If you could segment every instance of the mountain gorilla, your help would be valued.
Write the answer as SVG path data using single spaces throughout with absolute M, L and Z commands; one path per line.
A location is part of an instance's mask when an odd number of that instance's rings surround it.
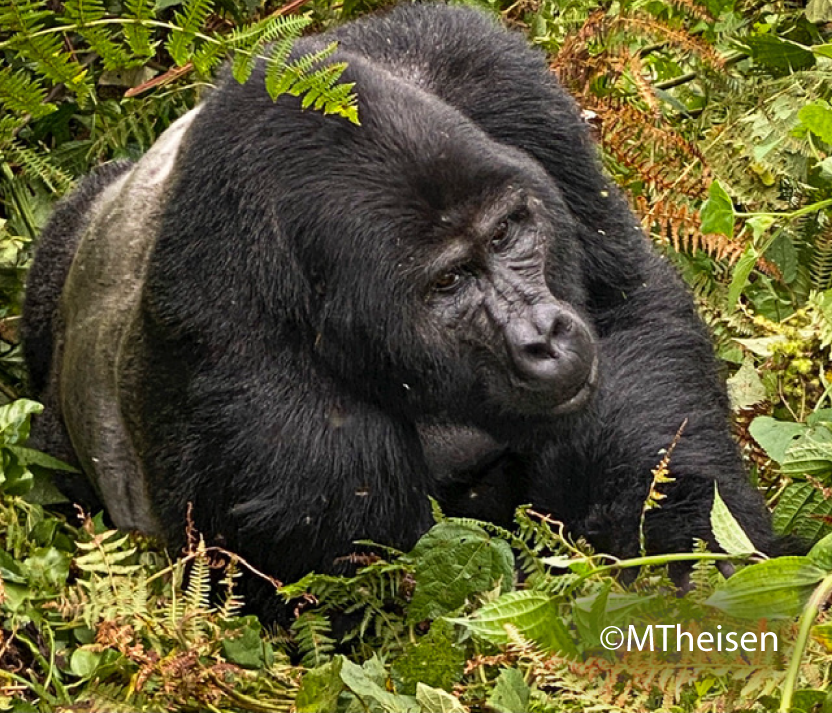
M 58 207 L 43 235 L 28 286 L 24 335 L 33 388 L 47 409 L 38 426 L 40 445 L 67 458 L 72 451 L 117 525 L 162 535 L 171 546 L 181 545 L 188 502 L 198 529 L 271 574 L 290 581 L 311 570 L 332 571 L 358 538 L 408 548 L 431 524 L 428 496 L 436 496 L 447 511 L 505 522 L 517 504 L 532 503 L 605 551 L 622 556 L 637 554 L 640 515 L 654 468 L 684 421 L 687 425 L 671 460 L 667 499 L 645 521 L 650 552 L 687 550 L 695 537 L 713 542 L 708 520 L 715 485 L 758 549 L 773 546 L 769 518 L 762 499 L 747 483 L 728 426 L 729 410 L 708 337 L 678 276 L 652 250 L 622 197 L 601 173 L 593 147 L 573 103 L 548 72 L 544 57 L 476 11 L 439 5 L 407 5 L 296 43 L 296 58 L 338 41 L 334 60 L 348 63 L 342 81 L 355 82 L 361 125 L 305 108 L 296 97 L 268 98 L 262 66 L 244 86 L 230 80 L 168 130 L 140 162 L 105 166 Z

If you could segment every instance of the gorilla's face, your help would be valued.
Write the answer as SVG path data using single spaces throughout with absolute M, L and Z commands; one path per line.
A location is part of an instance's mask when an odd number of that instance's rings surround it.
M 593 331 L 581 314 L 586 297 L 576 225 L 555 183 L 538 163 L 521 151 L 493 141 L 465 117 L 417 91 L 396 86 L 374 96 L 372 86 L 363 85 L 363 96 L 374 105 L 360 128 L 320 120 L 331 130 L 324 173 L 300 172 L 279 213 L 306 216 L 291 232 L 313 284 L 324 286 L 321 306 L 314 317 L 317 353 L 338 378 L 387 410 L 400 409 L 420 415 L 440 415 L 460 423 L 503 415 L 545 417 L 580 409 L 592 395 L 597 377 L 597 359 Z M 305 197 L 315 196 L 315 209 L 303 210 Z
M 583 301 L 573 223 L 562 208 L 555 187 L 539 178 L 526 188 L 522 176 L 464 211 L 448 211 L 440 219 L 445 237 L 424 270 L 424 310 L 420 332 L 439 349 L 468 365 L 474 382 L 472 390 L 483 397 L 485 404 L 507 413 L 545 416 L 571 412 L 587 404 L 597 382 L 597 357 L 593 332 L 576 307 Z M 547 273 L 557 275 L 547 282 Z M 551 261 L 558 263 L 549 271 Z

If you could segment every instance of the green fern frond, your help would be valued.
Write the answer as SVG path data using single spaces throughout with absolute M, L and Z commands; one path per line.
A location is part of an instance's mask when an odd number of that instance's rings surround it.
M 273 51 L 267 60 L 266 73 L 266 88 L 272 99 L 284 93 L 302 97 L 301 104 L 304 109 L 313 106 L 317 109 L 321 109 L 326 113 L 337 114 L 355 123 L 359 123 L 357 108 L 357 99 L 353 93 L 354 83 L 337 83 L 346 68 L 346 63 L 340 62 L 325 64 L 324 60 L 331 56 L 337 47 L 337 43 L 332 43 L 320 51 L 301 57 L 290 63 L 286 63 L 286 44 L 276 43 Z
M 33 62 L 40 73 L 55 84 L 63 84 L 76 93 L 79 101 L 85 99 L 92 90 L 87 69 L 74 60 L 71 54 L 64 50 L 60 36 L 54 33 L 38 34 L 44 30 L 44 20 L 54 15 L 46 7 L 46 2 L 35 0 L 0 0 L 0 27 L 10 34 L 10 39 L 4 44 L 24 58 Z
M 196 48 L 190 60 L 198 73 L 203 76 L 209 76 L 216 67 L 222 62 L 226 55 L 226 47 L 224 43 L 218 42 L 206 42 Z
M 193 44 L 197 34 L 205 24 L 211 11 L 211 0 L 185 0 L 183 11 L 175 13 L 175 22 L 178 28 L 171 33 L 166 48 L 178 66 L 182 66 L 189 60 L 194 51 Z
M 64 193 L 72 186 L 73 179 L 51 161 L 48 154 L 26 145 L 13 137 L 3 150 L 2 156 L 10 163 L 19 165 L 28 176 L 39 178 L 52 192 Z
M 17 116 L 7 115 L 0 117 L 0 155 L 14 139 L 16 133 L 25 122 L 23 119 Z
M 291 625 L 291 629 L 294 634 L 303 666 L 310 668 L 315 668 L 323 665 L 331 659 L 335 649 L 335 640 L 332 636 L 332 628 L 328 617 L 318 612 L 308 611 L 300 615 Z
M 311 23 L 311 18 L 300 16 L 269 17 L 251 26 L 235 30 L 227 41 L 228 47 L 236 50 L 232 66 L 232 73 L 237 82 L 244 83 L 250 76 L 256 61 L 260 56 L 264 46 L 268 43 L 275 43 L 269 53 L 270 61 L 285 63 L 293 43 Z
M 135 20 L 136 24 L 126 24 L 123 29 L 124 34 L 131 51 L 138 58 L 151 58 L 155 51 L 155 43 L 151 43 L 151 36 L 149 28 L 141 24 L 141 23 L 155 18 L 155 0 L 125 0 L 124 8 L 126 12 L 126 16 Z
M 188 582 L 183 594 L 184 598 L 184 621 L 182 622 L 191 642 L 199 639 L 209 616 L 212 612 L 210 601 L 211 588 L 210 563 L 206 550 L 204 539 L 200 536 L 195 557 L 190 568 Z
M 109 575 L 127 575 L 138 571 L 139 565 L 125 563 L 138 549 L 134 546 L 125 547 L 130 539 L 130 535 L 123 535 L 114 529 L 95 536 L 90 542 L 77 542 L 77 548 L 85 553 L 75 559 L 75 564 L 81 571 L 98 574 Z
M 236 590 L 236 583 L 241 573 L 237 567 L 236 560 L 232 559 L 226 567 L 224 575 L 219 585 L 225 589 L 225 595 L 224 600 L 217 613 L 221 620 L 227 621 L 239 615 L 244 603 L 242 597 Z
M 6 106 L 9 110 L 22 114 L 29 114 L 33 118 L 39 118 L 52 112 L 57 108 L 54 104 L 46 101 L 47 92 L 38 82 L 29 78 L 22 71 L 14 72 L 9 68 L 3 68 L 0 72 L 0 103 Z
M 131 59 L 124 49 L 115 43 L 111 38 L 108 31 L 101 27 L 92 26 L 105 17 L 106 11 L 103 0 L 66 0 L 64 7 L 65 14 L 70 21 L 77 25 L 77 31 L 86 41 L 92 50 L 96 52 L 102 59 L 105 69 L 111 70 L 121 68 L 131 64 Z
M 813 288 L 817 290 L 822 291 L 832 288 L 832 224 L 827 224 L 818 234 L 815 238 L 812 259 L 810 265 L 810 272 Z

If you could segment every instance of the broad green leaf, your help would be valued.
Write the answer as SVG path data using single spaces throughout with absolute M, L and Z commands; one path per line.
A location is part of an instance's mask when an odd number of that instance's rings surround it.
M 755 547 L 720 496 L 717 483 L 714 481 L 714 499 L 710 515 L 710 520 L 712 531 L 718 543 L 726 553 L 739 555 L 752 554 L 757 551 Z
M 408 618 L 411 623 L 440 617 L 459 609 L 471 595 L 492 590 L 500 581 L 504 591 L 511 586 L 514 568 L 514 559 L 509 545 L 502 540 L 492 537 L 480 527 L 451 521 L 444 521 L 434 526 L 417 544 L 407 559 L 415 563 L 414 579 L 415 585 L 414 595 L 408 613 Z
M 705 603 L 725 611 L 728 615 L 746 619 L 787 618 L 799 615 L 817 585 L 828 574 L 807 557 L 792 556 L 773 559 L 744 568 L 720 585 Z
M 36 402 L 24 399 L 18 399 L 0 408 L 0 445 L 18 445 L 25 442 L 29 434 L 29 427 L 31 415 L 41 413 L 43 409 L 42 405 Z
M 716 233 L 723 234 L 729 238 L 733 238 L 735 215 L 732 200 L 718 180 L 713 180 L 709 188 L 709 197 L 704 203 L 700 211 L 701 225 L 701 230 L 703 234 Z
M 36 465 L 48 469 L 76 473 L 80 472 L 78 469 L 58 459 L 36 450 L 30 448 L 19 446 L 8 446 L 8 450 L 14 454 L 17 458 L 19 463 L 24 466 Z
M 495 601 L 488 604 L 476 612 L 473 618 L 454 618 L 448 620 L 466 627 L 478 636 L 493 644 L 504 645 L 510 643 L 510 638 L 505 626 L 514 627 L 520 635 L 535 642 L 548 651 L 559 652 L 568 657 L 577 657 L 577 651 L 571 635 L 561 619 L 556 605 L 550 597 L 542 593 L 530 591 L 514 591 L 503 595 Z
M 101 651 L 93 651 L 83 648 L 78 648 L 71 655 L 69 668 L 72 674 L 82 679 L 90 679 L 98 667 L 103 655 Z
M 827 102 L 820 100 L 802 107 L 798 113 L 798 117 L 801 123 L 810 131 L 827 144 L 832 144 L 832 109 Z
M 271 656 L 271 645 L 261 638 L 262 627 L 256 616 L 249 615 L 221 623 L 223 630 L 222 645 L 223 655 L 228 661 L 244 668 L 256 669 L 262 667 Z
M 809 474 L 820 477 L 832 472 L 832 432 L 825 426 L 819 426 L 808 430 L 805 436 L 788 448 L 785 459 L 781 464 L 781 469 L 784 473 L 795 474 Z
M 502 669 L 499 675 L 494 689 L 488 698 L 488 707 L 499 713 L 516 713 L 529 710 L 529 704 L 530 690 L 528 685 L 525 681 L 523 675 L 517 668 Z
M 814 54 L 818 56 L 822 56 L 828 58 L 832 58 L 832 44 L 822 44 L 820 45 L 814 45 L 810 48 Z M 830 0 L 822 0 L 827 2 Z
M 375 702 L 377 706 L 371 706 L 370 710 L 379 709 L 387 713 L 420 713 L 421 707 L 414 697 L 391 693 L 374 680 L 376 676 L 372 670 L 376 666 L 380 666 L 375 657 L 360 667 L 345 658 L 342 663 L 340 675 L 343 682 L 351 691 L 365 702 Z
M 760 239 L 777 220 L 772 216 L 766 215 L 759 215 L 748 218 L 745 222 L 751 229 L 754 243 L 758 245 Z
M 795 444 L 796 440 L 807 432 L 806 425 L 784 421 L 780 421 L 768 416 L 759 416 L 752 421 L 749 427 L 749 432 L 768 456 L 778 463 L 783 463 L 786 459 L 786 451 Z
M 808 553 L 807 556 L 814 564 L 828 572 L 832 572 L 832 534 L 829 534 L 814 545 Z
M 295 702 L 294 706 L 298 713 L 318 713 L 322 711 L 336 711 L 338 707 L 338 699 L 344 689 L 344 684 L 341 678 L 341 667 L 344 660 L 342 656 L 338 656 L 331 661 L 319 667 L 309 670 L 303 677 Z
M 423 711 L 434 713 L 466 713 L 466 709 L 460 702 L 458 698 L 440 689 L 430 687 L 420 682 L 417 684 L 416 693 L 416 699 L 421 706 Z
M 747 283 L 748 279 L 756 264 L 758 257 L 757 252 L 753 245 L 749 244 L 735 265 L 731 282 L 729 287 L 726 306 L 728 313 L 734 309 L 741 294 Z
M 19 563 L 7 552 L 3 549 L 0 549 L 0 579 L 7 583 L 11 582 L 21 584 L 25 584 L 27 580 L 25 575 Z
M 767 391 L 754 366 L 752 358 L 746 358 L 740 368 L 727 382 L 728 390 L 733 410 L 745 409 L 763 401 L 767 398 Z
M 809 68 L 815 64 L 815 57 L 809 49 L 797 43 L 772 35 L 762 35 L 744 39 L 744 43 L 748 48 L 750 54 L 756 62 L 766 67 L 778 70 L 791 72 Z
M 805 15 L 809 22 L 816 23 L 827 23 L 832 21 L 832 0 L 809 0 L 805 9 Z
M 771 337 L 734 339 L 734 341 L 746 348 L 753 354 L 765 357 L 770 357 L 773 353 L 773 346 L 780 343 L 787 341 L 785 335 L 775 335 Z
M 63 586 L 68 578 L 71 559 L 69 554 L 61 551 L 54 547 L 35 548 L 30 556 L 23 561 L 23 566 L 31 582 L 55 586 Z

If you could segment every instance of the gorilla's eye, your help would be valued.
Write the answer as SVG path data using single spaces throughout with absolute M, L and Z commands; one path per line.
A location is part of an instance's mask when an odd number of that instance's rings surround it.
M 510 236 L 510 230 L 509 219 L 505 218 L 496 226 L 491 237 L 491 243 L 494 249 L 499 251 L 506 247 Z
M 491 243 L 494 249 L 498 251 L 504 250 L 510 244 L 513 234 L 512 228 L 528 219 L 529 213 L 527 206 L 524 204 L 514 209 L 509 215 L 499 222 L 495 228 L 491 238 Z
M 444 273 L 433 282 L 432 288 L 434 292 L 447 293 L 455 291 L 461 286 L 463 276 L 460 270 L 455 270 Z

